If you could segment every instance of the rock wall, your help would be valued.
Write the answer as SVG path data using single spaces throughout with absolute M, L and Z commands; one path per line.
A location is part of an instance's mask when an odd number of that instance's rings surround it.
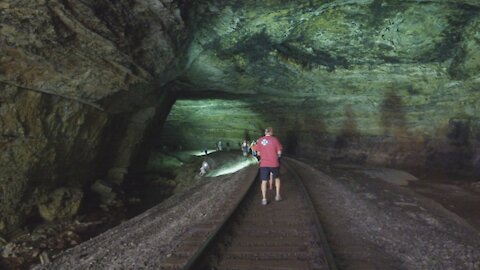
M 232 93 L 247 103 L 260 123 L 275 126 L 295 153 L 306 156 L 323 156 L 324 160 L 350 161 L 380 164 L 418 166 L 436 166 L 446 169 L 479 171 L 479 118 L 480 108 L 479 39 L 480 5 L 474 1 L 315 1 L 300 3 L 296 1 L 236 1 L 230 2 L 210 1 L 200 2 L 192 8 L 190 16 L 193 21 L 194 37 L 187 54 L 187 70 L 178 80 L 191 95 L 205 90 Z M 229 108 L 227 99 L 224 112 L 231 130 L 245 130 L 245 121 L 231 114 L 238 108 L 234 105 Z M 225 131 L 217 130 L 209 141 L 222 137 Z M 247 95 L 255 95 L 256 99 L 247 99 Z M 255 121 L 248 126 L 257 126 Z M 195 134 L 194 130 L 185 134 Z
M 227 99 L 210 99 L 179 100 L 175 103 L 165 123 L 164 129 L 160 137 L 157 138 L 158 142 L 170 149 L 178 149 L 180 146 L 185 149 L 189 149 L 201 151 L 205 148 L 210 149 L 215 149 L 217 141 L 222 140 L 224 148 L 228 142 L 232 149 L 240 149 L 239 143 L 245 138 L 249 139 L 255 139 L 259 136 L 267 123 L 264 118 L 257 113 L 250 99 L 237 100 Z
M 165 124 L 165 131 L 158 140 L 174 148 L 181 145 L 185 148 L 200 150 L 206 147 L 212 150 L 216 141 L 230 142 L 232 148 L 238 148 L 238 143 L 245 139 L 251 140 L 260 137 L 265 126 L 273 126 L 284 145 L 288 154 L 319 159 L 325 162 L 335 162 L 386 165 L 400 167 L 433 167 L 453 171 L 474 172 L 479 173 L 479 128 L 480 122 L 478 117 L 462 114 L 464 108 L 457 106 L 457 101 L 447 92 L 438 94 L 442 101 L 435 101 L 431 104 L 422 106 L 403 103 L 400 95 L 392 95 L 363 98 L 355 97 L 365 102 L 351 102 L 354 95 L 319 99 L 275 98 L 261 97 L 239 101 L 225 99 L 181 100 L 176 102 Z
M 54 189 L 61 186 L 80 187 L 92 179 L 95 172 L 90 168 L 95 168 L 94 160 L 102 134 L 103 128 L 108 120 L 107 114 L 91 106 L 59 97 L 42 94 L 32 91 L 11 86 L 0 85 L 1 91 L 0 119 L 1 141 L 0 171 L 2 172 L 0 178 L 0 229 L 6 229 L 6 226 L 17 224 L 26 216 L 35 211 L 35 207 L 45 199 L 45 195 Z
M 155 0 L 121 1 L 20 0 L 0 2 L 0 223 L 0 232 L 12 230 L 30 216 L 41 214 L 55 220 L 54 209 L 57 201 L 71 201 L 72 211 L 59 213 L 62 217 L 74 214 L 82 197 L 81 190 L 89 187 L 98 177 L 116 179 L 127 170 L 131 156 L 142 144 L 145 131 L 157 113 L 164 116 L 170 107 L 164 102 L 167 92 L 159 89 L 179 73 L 177 54 L 185 36 L 184 25 L 180 13 L 181 3 Z M 153 107 L 153 117 L 138 117 L 145 107 Z

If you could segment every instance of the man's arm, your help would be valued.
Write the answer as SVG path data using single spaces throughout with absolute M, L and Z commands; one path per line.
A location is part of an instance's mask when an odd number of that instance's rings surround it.
M 278 145 L 277 146 L 277 156 L 279 160 L 280 161 L 282 154 L 283 147 L 282 147 L 281 143 L 277 140 Z
M 277 145 L 278 143 L 277 148 L 277 155 L 280 157 L 282 153 L 283 147 L 279 141 L 277 139 Z

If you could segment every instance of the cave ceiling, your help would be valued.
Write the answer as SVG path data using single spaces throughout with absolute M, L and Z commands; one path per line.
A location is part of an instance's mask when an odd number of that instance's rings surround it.
M 193 1 L 60 1 L 9 1 L 0 5 L 2 51 L 0 80 L 6 84 L 74 99 L 88 104 L 109 107 L 117 100 L 122 100 L 117 110 L 131 102 L 137 107 L 150 106 L 152 94 L 173 89 L 182 93 L 201 92 L 207 95 L 227 93 L 237 95 L 276 95 L 293 98 L 360 96 L 386 91 L 430 94 L 459 83 L 467 85 L 461 88 L 476 87 L 480 62 L 478 34 L 480 4 L 475 0 L 452 1 L 386 1 L 370 0 L 340 1 Z
M 186 52 L 186 71 L 178 80 L 192 85 L 192 90 L 209 90 L 226 91 L 239 94 L 254 94 L 306 96 L 357 94 L 394 88 L 399 91 L 407 89 L 421 92 L 433 85 L 441 87 L 453 81 L 474 79 L 478 73 L 479 58 L 476 38 L 478 27 L 478 8 L 472 3 L 453 1 L 310 1 L 301 3 L 294 1 L 237 1 L 231 2 L 212 1 L 198 4 L 190 11 L 193 36 Z
M 354 120 L 361 134 L 378 135 L 389 133 L 392 126 L 401 126 L 402 134 L 422 134 L 428 137 L 443 136 L 452 119 L 465 119 L 477 125 L 479 108 L 480 24 L 478 1 L 381 1 L 377 0 L 325 1 L 169 1 L 140 0 L 136 1 L 51 1 L 39 0 L 7 2 L 0 4 L 1 39 L 0 80 L 10 100 L 17 91 L 41 93 L 71 100 L 108 112 L 134 111 L 164 103 L 164 93 L 171 93 L 180 98 L 216 98 L 239 99 L 249 103 L 255 113 L 266 115 L 259 125 L 268 122 L 295 124 L 313 120 L 324 131 L 338 134 L 345 129 L 345 121 Z

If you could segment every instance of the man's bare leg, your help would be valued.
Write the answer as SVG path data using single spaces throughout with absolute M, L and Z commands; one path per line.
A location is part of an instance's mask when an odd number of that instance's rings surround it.
M 261 199 L 266 200 L 267 185 L 267 181 L 262 181 L 261 186 L 262 196 L 263 198 Z
M 269 187 L 271 191 L 273 188 L 273 175 L 271 172 L 270 174 Z
M 280 179 L 281 178 L 277 178 L 275 179 L 276 191 L 276 200 L 278 200 L 276 201 L 281 200 L 280 191 L 281 184 Z

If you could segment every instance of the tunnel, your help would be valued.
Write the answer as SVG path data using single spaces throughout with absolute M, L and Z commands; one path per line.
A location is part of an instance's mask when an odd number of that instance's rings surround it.
M 192 188 L 207 178 L 198 176 L 199 168 L 206 159 L 216 174 L 209 177 L 224 177 L 257 162 L 242 155 L 242 140 L 252 142 L 264 135 L 265 127 L 272 127 L 283 146 L 283 156 L 309 164 L 356 192 L 346 195 L 345 203 L 367 193 L 362 200 L 399 199 L 391 207 L 406 207 L 402 211 L 432 224 L 437 222 L 407 208 L 413 205 L 397 198 L 422 196 L 421 200 L 462 226 L 473 242 L 480 238 L 480 165 L 480 3 L 476 0 L 414 1 L 360 0 L 259 1 L 183 0 L 30 0 L 0 2 L 0 269 L 26 269 L 37 264 L 47 264 L 58 254 L 106 231 L 169 199 L 194 198 Z M 424 252 L 427 257 L 454 256 L 441 262 L 432 259 L 412 264 L 409 253 L 383 249 L 379 239 L 368 254 L 380 269 L 384 260 L 393 269 L 480 269 L 477 245 L 460 241 L 445 246 L 457 255 L 440 255 L 441 246 Z M 355 264 L 345 264 L 339 269 L 355 269 Z M 458 231 L 445 229 L 444 234 L 457 235 Z M 223 145 L 223 151 L 217 151 L 219 140 Z M 378 203 L 388 212 L 389 204 Z

